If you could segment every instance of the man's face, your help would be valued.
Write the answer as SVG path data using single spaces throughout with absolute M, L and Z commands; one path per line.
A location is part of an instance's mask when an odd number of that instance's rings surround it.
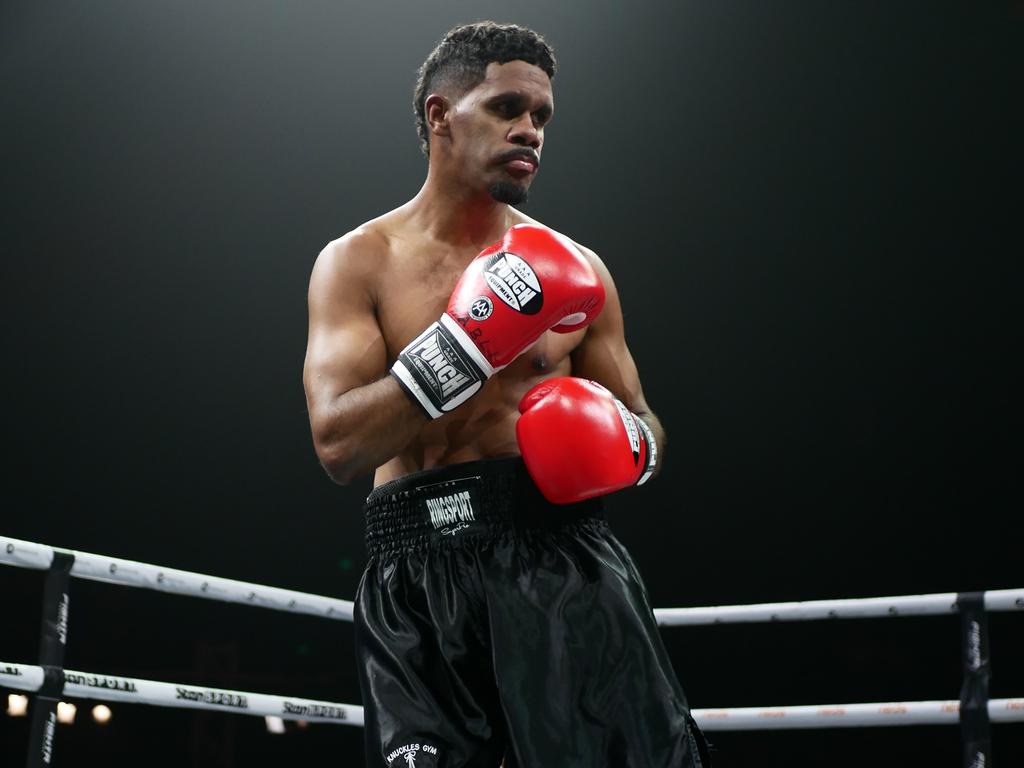
M 467 183 L 487 189 L 497 201 L 513 204 L 525 202 L 529 187 L 538 169 L 544 137 L 544 128 L 553 115 L 553 97 L 549 76 L 539 67 L 518 60 L 503 64 L 489 63 L 483 82 L 454 102 L 451 112 L 450 134 L 453 159 Z

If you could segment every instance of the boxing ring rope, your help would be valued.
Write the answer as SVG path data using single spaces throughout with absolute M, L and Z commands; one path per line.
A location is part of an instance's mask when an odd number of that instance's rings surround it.
M 55 552 L 63 552 L 75 556 L 70 575 L 83 579 L 147 589 L 174 594 L 256 606 L 284 612 L 304 614 L 352 622 L 353 603 L 349 601 L 196 573 L 118 558 L 56 548 L 47 545 L 0 536 L 0 563 L 28 569 L 48 570 L 53 562 Z
M 840 599 L 727 606 L 654 609 L 659 626 L 700 625 L 786 621 L 803 621 L 829 619 L 849 619 L 956 614 L 960 611 L 959 595 L 955 593 L 852 599 Z M 984 610 L 991 612 L 1004 612 L 1024 610 L 1024 588 L 984 591 Z
M 357 726 L 363 726 L 363 710 L 362 706 L 215 688 L 90 673 L 65 669 L 63 695 L 75 698 L 145 704 L 176 708 L 187 708 L 275 717 L 313 722 L 323 722 Z M 36 693 L 43 685 L 45 674 L 44 667 L 0 662 L 0 686 Z
M 298 613 L 345 621 L 352 621 L 353 603 L 349 601 L 191 572 L 118 558 L 71 550 L 0 536 L 0 564 L 39 570 L 50 569 L 55 550 L 75 555 L 71 575 L 78 578 L 181 595 L 256 606 L 284 612 Z M 769 603 L 749 605 L 653 609 L 659 626 L 701 625 L 737 623 L 956 614 L 959 610 L 957 592 L 923 595 Z M 984 593 L 984 608 L 992 612 L 1024 611 L 1024 588 L 988 591 Z
M 915 725 L 964 723 L 967 716 L 984 723 L 1024 722 L 1024 698 L 987 699 L 987 637 L 982 630 L 984 611 L 1024 611 L 1024 588 L 964 594 L 958 593 L 757 604 L 753 605 L 654 609 L 659 626 L 666 626 L 958 614 L 965 618 L 965 660 L 969 661 L 962 700 L 844 704 L 753 708 L 694 709 L 691 713 L 702 728 L 710 731 Z M 57 696 L 180 707 L 359 726 L 364 722 L 362 706 L 73 671 L 45 662 L 40 666 L 0 662 L 0 687 L 37 693 L 37 697 L 55 701 Z M 72 577 L 352 622 L 353 602 L 62 548 L 0 536 L 0 564 L 49 572 L 48 579 L 62 566 L 65 580 Z M 62 661 L 68 614 L 66 583 L 56 580 L 54 588 L 48 580 L 46 601 L 52 615 L 48 624 L 44 605 L 44 657 L 47 634 Z M 44 759 L 28 765 L 50 764 L 53 731 L 52 720 L 40 735 Z
M 76 698 L 207 710 L 358 726 L 363 725 L 363 710 L 361 706 L 146 680 L 65 670 L 65 696 Z M 691 713 L 702 729 L 710 731 L 952 724 L 958 723 L 959 701 L 936 701 L 869 703 L 758 708 L 692 709 Z M 31 692 L 38 691 L 44 680 L 44 669 L 38 666 L 0 662 L 0 687 Z M 992 722 L 1024 721 L 1024 699 L 990 699 L 988 709 Z

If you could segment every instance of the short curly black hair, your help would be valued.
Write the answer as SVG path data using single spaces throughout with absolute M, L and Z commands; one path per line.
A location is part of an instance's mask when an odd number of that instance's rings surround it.
M 485 78 L 487 65 L 492 62 L 503 64 L 517 59 L 541 68 L 552 80 L 557 69 L 552 47 L 536 32 L 516 24 L 498 24 L 490 20 L 456 26 L 447 32 L 419 69 L 414 94 L 414 113 L 422 151 L 429 158 L 429 144 L 425 113 L 425 101 L 427 96 L 443 87 L 448 88 L 455 94 L 461 95 L 480 84 Z

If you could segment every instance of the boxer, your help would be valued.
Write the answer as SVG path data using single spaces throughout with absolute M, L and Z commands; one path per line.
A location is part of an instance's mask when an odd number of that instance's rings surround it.
M 421 67 L 413 101 L 421 143 L 428 160 L 426 181 L 412 200 L 332 241 L 318 256 L 309 283 L 309 329 L 304 379 L 314 446 L 327 475 L 343 485 L 372 472 L 374 486 L 365 507 L 368 564 L 356 595 L 355 622 L 360 681 L 365 708 L 366 764 L 375 768 L 499 766 L 641 766 L 656 768 L 708 766 L 706 746 L 667 657 L 639 573 L 602 513 L 601 496 L 650 480 L 663 466 L 665 431 L 645 401 L 636 366 L 625 342 L 620 301 L 609 271 L 593 251 L 519 212 L 541 163 L 546 128 L 553 115 L 554 52 L 541 36 L 523 27 L 482 22 L 449 30 Z

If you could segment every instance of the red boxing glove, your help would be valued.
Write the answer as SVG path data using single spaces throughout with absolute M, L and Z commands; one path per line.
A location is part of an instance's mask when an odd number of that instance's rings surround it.
M 519 404 L 520 416 L 516 428 L 518 444 L 528 471 L 543 495 L 551 502 L 560 504 L 580 501 L 646 482 L 654 471 L 657 463 L 657 447 L 653 432 L 645 422 L 630 411 L 604 387 L 590 380 L 571 377 L 556 377 L 540 383 L 527 392 Z
M 603 283 L 585 256 L 567 239 L 541 226 L 522 224 L 511 227 L 500 242 L 485 249 L 467 267 L 454 290 L 445 313 L 402 351 L 391 371 L 408 394 L 434 419 L 457 407 L 477 392 L 491 375 L 504 368 L 548 330 L 567 333 L 588 325 L 602 310 L 606 296 Z

